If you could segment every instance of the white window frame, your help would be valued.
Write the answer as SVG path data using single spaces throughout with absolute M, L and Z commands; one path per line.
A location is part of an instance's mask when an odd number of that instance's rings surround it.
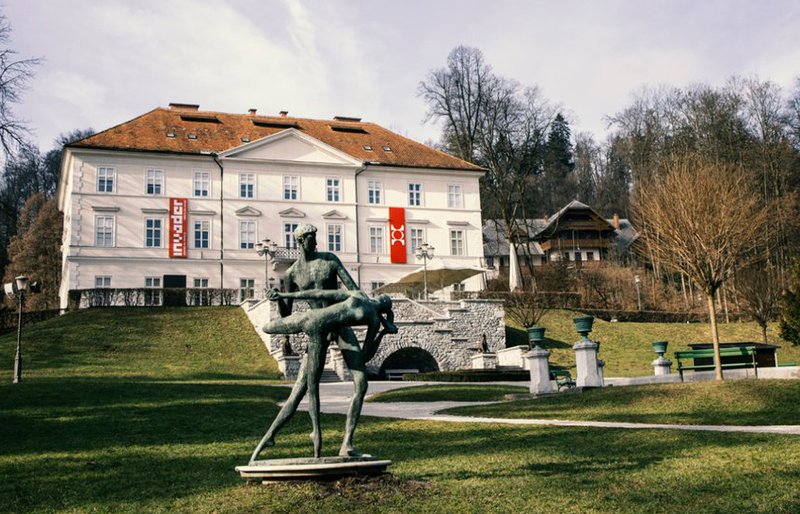
M 150 196 L 163 196 L 165 193 L 165 189 L 164 170 L 155 168 L 146 169 L 145 176 L 145 195 Z M 149 191 L 152 185 L 152 192 Z
M 299 227 L 299 223 L 293 222 L 283 222 L 283 240 L 285 248 L 297 248 L 297 242 L 294 235 L 294 231 Z
M 161 283 L 161 277 L 145 276 L 144 293 L 144 306 L 159 306 L 162 304 Z M 156 291 L 148 291 L 148 289 L 156 289 Z
M 202 250 L 211 249 L 211 242 L 212 238 L 211 233 L 212 224 L 210 219 L 206 218 L 193 218 L 191 226 L 192 236 L 192 248 Z M 197 230 L 196 225 L 199 223 L 203 223 L 207 224 L 207 235 L 206 246 L 198 246 Z
M 300 200 L 300 180 L 298 175 L 284 175 L 282 180 L 283 184 L 283 192 L 282 199 L 285 201 L 296 201 Z
M 116 168 L 108 166 L 97 166 L 97 179 L 96 188 L 98 193 L 111 194 L 115 194 L 117 189 L 116 178 Z M 103 186 L 101 189 L 101 175 L 103 182 L 102 181 Z M 110 178 L 111 186 L 108 185 Z
M 344 226 L 341 224 L 326 224 L 326 237 L 327 251 L 332 252 L 342 252 L 344 247 Z M 338 246 L 336 239 L 338 235 Z M 332 236 L 334 244 L 332 246 Z
M 211 172 L 199 170 L 193 172 L 192 179 L 192 197 L 197 198 L 211 198 L 212 193 L 211 188 L 212 184 L 211 177 Z M 207 194 L 202 194 L 204 192 Z
M 193 285 L 190 297 L 191 304 L 204 306 L 211 305 L 211 297 L 209 289 L 209 279 L 206 277 L 193 277 Z
M 450 256 L 465 256 L 465 231 L 461 229 L 450 229 L 449 233 L 450 237 Z
M 423 190 L 422 183 L 418 182 L 410 182 L 407 187 L 408 195 L 408 206 L 413 207 L 418 207 L 423 206 L 422 196 L 423 194 Z
M 325 177 L 326 187 L 326 201 L 333 203 L 341 203 L 343 200 L 342 195 L 342 191 L 341 187 L 342 181 L 340 177 Z
M 247 299 L 254 298 L 255 294 L 255 279 L 247 277 L 240 277 L 239 294 L 239 299 L 240 303 Z
M 368 234 L 369 254 L 386 254 L 386 249 L 385 226 L 370 225 L 368 228 Z
M 382 205 L 382 199 L 383 185 L 382 181 L 376 180 L 367 180 L 367 203 L 373 205 Z
M 239 198 L 255 199 L 256 183 L 256 179 L 255 174 L 251 173 L 239 173 Z
M 162 248 L 164 241 L 164 219 L 160 217 L 148 217 L 144 219 L 143 228 L 144 228 L 143 239 L 143 246 L 146 248 Z M 158 231 L 158 245 L 148 243 L 148 222 L 153 221 L 153 239 L 155 240 L 156 229 Z M 158 227 L 156 228 L 156 222 L 157 222 Z
M 257 226 L 256 221 L 247 219 L 246 220 L 240 219 L 238 223 L 239 243 L 238 248 L 241 250 L 253 249 L 255 246 L 257 230 Z
M 95 289 L 100 288 L 111 288 L 111 281 L 112 277 L 109 275 L 95 275 Z
M 448 208 L 455 209 L 464 209 L 464 196 L 463 189 L 462 185 L 458 184 L 448 184 L 447 198 L 447 202 Z
M 423 228 L 409 227 L 409 236 L 408 240 L 410 253 L 415 255 L 417 247 L 425 242 L 425 229 Z M 415 237 L 415 233 L 418 237 Z
M 115 228 L 116 224 L 115 216 L 101 215 L 95 215 L 94 246 L 99 247 L 115 247 L 115 238 L 116 232 Z M 110 220 L 110 227 L 105 226 L 102 228 L 106 229 L 110 228 L 110 237 L 107 237 L 107 233 L 104 231 L 102 239 L 104 244 L 100 244 L 101 239 L 99 236 L 100 220 Z

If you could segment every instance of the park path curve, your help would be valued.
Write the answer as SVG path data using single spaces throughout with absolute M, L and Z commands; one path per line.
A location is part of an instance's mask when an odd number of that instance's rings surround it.
M 443 422 L 551 426 L 626 429 L 655 429 L 721 432 L 761 433 L 800 435 L 800 425 L 737 426 L 733 425 L 691 425 L 647 423 L 561 420 L 555 419 L 518 419 L 460 416 L 445 414 L 437 414 L 437 412 L 454 407 L 491 404 L 497 402 L 405 402 L 389 403 L 365 402 L 362 411 L 362 416 L 438 421 Z M 352 382 L 326 383 L 320 384 L 321 412 L 346 415 L 353 389 Z M 408 382 L 371 382 L 368 387 L 371 395 L 398 388 L 419 385 L 441 385 L 442 383 Z M 299 408 L 307 411 L 307 403 L 304 399 Z M 492 383 L 519 386 L 518 382 Z

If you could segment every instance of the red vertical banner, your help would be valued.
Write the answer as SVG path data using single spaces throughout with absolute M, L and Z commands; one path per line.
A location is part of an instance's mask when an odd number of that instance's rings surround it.
M 188 217 L 188 200 L 185 198 L 169 198 L 169 258 L 188 258 L 188 239 L 187 235 Z
M 404 212 L 404 208 L 389 207 L 389 229 L 390 251 L 390 259 L 392 263 L 407 263 L 406 248 L 406 237 Z

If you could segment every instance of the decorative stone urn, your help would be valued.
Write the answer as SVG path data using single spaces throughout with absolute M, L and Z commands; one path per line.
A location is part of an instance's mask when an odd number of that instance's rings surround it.
M 662 358 L 666 352 L 668 344 L 668 341 L 657 341 L 652 343 L 653 351 L 659 356 L 657 357 Z
M 537 325 L 527 328 L 527 330 L 529 341 L 529 346 L 532 350 L 538 348 L 540 343 L 544 340 L 544 334 L 547 328 L 540 326 Z
M 594 316 L 586 315 L 582 316 L 578 316 L 573 318 L 576 330 L 584 339 L 588 339 L 588 334 L 592 331 Z

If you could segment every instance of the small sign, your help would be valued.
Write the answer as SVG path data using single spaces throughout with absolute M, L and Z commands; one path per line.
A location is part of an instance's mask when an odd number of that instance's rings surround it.
M 404 208 L 389 207 L 389 227 L 390 249 L 390 259 L 392 263 L 407 263 L 405 225 Z
M 169 258 L 188 258 L 187 232 L 188 219 L 188 200 L 185 198 L 169 198 Z

